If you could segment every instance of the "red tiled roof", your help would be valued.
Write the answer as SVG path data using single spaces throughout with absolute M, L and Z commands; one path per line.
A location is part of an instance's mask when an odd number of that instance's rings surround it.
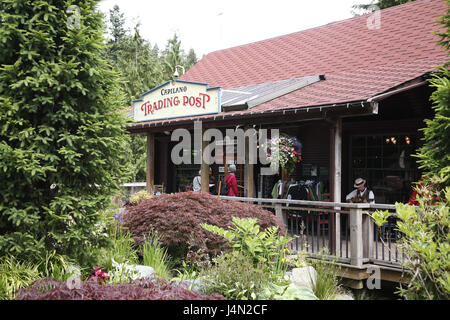
M 321 106 L 365 100 L 435 70 L 434 66 L 441 65 L 448 61 L 447 53 L 437 44 L 438 38 L 434 33 L 441 27 L 436 22 L 447 10 L 446 0 L 416 0 L 412 2 L 381 10 L 381 28 L 371 30 L 366 26 L 369 14 L 282 36 L 214 52 L 208 54 L 182 76 L 180 80 L 207 83 L 211 86 L 220 86 L 225 89 L 321 74 L 325 74 L 326 80 L 315 83 L 266 102 L 247 110 L 186 118 L 179 118 L 180 121 L 214 118 L 232 114 L 237 115 L 312 106 Z M 165 124 L 166 120 L 150 121 L 155 125 Z M 179 120 L 172 118 L 170 122 Z
M 336 91 L 347 90 L 354 92 L 362 91 L 372 93 L 359 87 L 360 83 L 354 77 L 365 77 L 368 82 L 385 82 L 386 86 L 409 80 L 391 74 L 389 67 L 396 71 L 401 64 L 412 64 L 429 58 L 430 64 L 416 71 L 425 73 L 434 69 L 430 66 L 442 63 L 446 55 L 443 49 L 435 44 L 439 38 L 432 33 L 440 29 L 435 21 L 446 12 L 446 0 L 417 0 L 413 2 L 381 10 L 381 28 L 370 30 L 367 26 L 367 20 L 370 15 L 365 15 L 286 35 L 210 53 L 184 74 L 179 80 L 197 81 L 224 88 L 234 88 L 246 85 L 262 83 L 318 74 L 326 74 L 328 81 L 334 81 Z M 386 87 L 376 84 L 373 89 L 382 90 Z M 347 95 L 341 97 L 346 99 Z
M 325 81 L 318 82 L 265 103 L 252 108 L 252 111 L 263 111 L 294 108 L 309 106 L 325 105 L 343 103 L 351 101 L 357 101 L 366 100 L 371 97 L 384 92 L 407 81 L 417 78 L 426 73 L 433 70 L 432 65 L 442 65 L 446 60 L 445 55 L 443 59 L 439 58 L 426 58 L 412 62 L 398 63 L 387 66 L 379 66 L 371 68 L 338 72 L 327 75 Z

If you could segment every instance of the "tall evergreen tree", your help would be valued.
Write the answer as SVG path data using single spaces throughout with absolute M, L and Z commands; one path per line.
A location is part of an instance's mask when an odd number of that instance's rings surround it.
M 109 33 L 111 37 L 108 41 L 108 53 L 111 59 L 115 62 L 117 62 L 117 56 L 119 50 L 123 49 L 124 41 L 127 35 L 127 31 L 125 28 L 125 18 L 118 5 L 114 5 L 113 9 L 110 10 L 109 23 Z
M 139 98 L 141 94 L 158 85 L 163 81 L 163 75 L 161 66 L 158 57 L 152 49 L 150 43 L 141 37 L 139 30 L 139 23 L 135 27 L 133 36 L 123 40 L 122 46 L 117 59 L 116 67 L 124 79 L 124 84 L 122 87 L 128 104 L 131 105 L 132 100 Z
M 186 57 L 181 49 L 181 43 L 176 34 L 169 41 L 166 48 L 161 54 L 156 43 L 152 48 L 150 42 L 143 38 L 140 34 L 140 23 L 136 24 L 131 35 L 128 30 L 124 30 L 125 20 L 124 14 L 120 12 L 119 7 L 115 6 L 113 10 L 110 10 L 109 19 L 109 38 L 112 39 L 108 43 L 106 55 L 112 66 L 118 71 L 121 76 L 122 80 L 120 88 L 125 97 L 125 102 L 124 106 L 131 106 L 133 100 L 139 98 L 141 94 L 168 80 L 173 79 L 176 65 L 184 66 L 186 71 L 197 62 L 197 58 L 193 49 L 189 50 L 189 55 Z M 128 161 L 133 168 L 133 172 L 132 181 L 144 181 L 146 176 L 145 172 L 146 154 L 146 140 L 145 136 L 139 135 L 132 135 L 130 144 L 127 153 Z M 181 68 L 177 71 L 181 72 Z
M 443 187 L 450 187 L 450 72 L 448 69 L 449 62 L 440 67 L 430 80 L 430 86 L 436 88 L 432 94 L 431 99 L 435 113 L 434 119 L 425 119 L 426 127 L 421 130 L 424 132 L 424 145 L 418 151 L 418 162 L 420 166 L 425 172 L 425 176 L 430 177 L 437 176 L 442 178 Z M 447 55 L 450 55 L 450 0 L 447 0 L 447 11 L 438 21 L 443 27 L 442 32 L 438 32 L 439 39 L 438 43 L 447 51 Z
M 171 39 L 169 39 L 165 50 L 163 53 L 162 61 L 163 63 L 164 75 L 165 79 L 169 80 L 174 78 L 174 74 L 177 66 L 183 66 L 186 72 L 186 66 L 185 62 L 186 60 L 184 56 L 184 52 L 181 48 L 181 42 L 175 33 Z M 180 69 L 178 72 L 181 73 Z
M 102 241 L 101 235 L 96 234 L 99 211 L 108 205 L 120 182 L 126 180 L 127 167 L 121 158 L 129 138 L 124 129 L 125 123 L 124 116 L 117 111 L 123 104 L 123 99 L 118 93 L 117 76 L 100 57 L 105 50 L 102 35 L 104 27 L 102 16 L 96 9 L 97 0 L 80 0 L 75 7 L 69 2 L 54 0 L 23 1 L 19 0 L 3 0 L 0 7 L 0 128 L 0 255 L 10 254 L 27 259 L 39 257 L 44 251 L 56 249 L 58 253 L 74 257 L 82 264 L 88 261 L 93 248 Z
M 195 64 L 196 64 L 198 60 L 194 50 L 192 49 L 190 49 L 188 54 L 186 58 L 186 70 L 188 70 L 190 68 Z
M 405 3 L 415 1 L 413 0 L 372 0 L 371 3 L 367 4 L 363 4 L 353 5 L 352 8 L 358 10 L 362 10 L 364 14 L 365 13 L 372 11 L 374 7 L 375 6 L 381 9 L 383 9 Z M 354 12 L 352 13 L 356 15 L 356 12 L 352 11 Z

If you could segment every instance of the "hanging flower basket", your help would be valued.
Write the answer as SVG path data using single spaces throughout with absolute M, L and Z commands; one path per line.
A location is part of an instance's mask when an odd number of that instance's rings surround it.
M 278 171 L 279 167 L 284 171 L 285 175 L 288 176 L 292 174 L 295 168 L 296 164 L 301 161 L 302 148 L 302 144 L 298 141 L 296 137 L 292 137 L 285 135 L 280 135 L 282 136 L 272 139 L 268 140 L 268 147 L 267 160 L 271 162 L 271 167 L 274 172 Z

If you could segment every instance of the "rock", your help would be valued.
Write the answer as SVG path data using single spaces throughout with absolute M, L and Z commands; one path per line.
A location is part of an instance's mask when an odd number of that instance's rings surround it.
M 317 273 L 313 266 L 307 266 L 309 267 L 297 268 L 292 269 L 291 273 L 290 274 L 286 273 L 287 279 L 293 283 L 297 286 L 303 286 L 312 289 L 313 285 L 313 282 L 315 282 L 317 277 Z
M 292 276 L 292 271 L 286 271 L 285 276 L 284 274 L 284 279 L 287 280 L 291 281 L 290 280 Z
M 138 279 L 149 277 L 155 273 L 154 269 L 152 267 L 141 265 L 130 265 L 133 267 L 138 271 L 139 275 L 138 274 Z
M 124 274 L 129 273 L 132 279 L 132 280 L 136 280 L 152 276 L 155 272 L 153 268 L 149 266 L 139 265 L 130 264 L 122 263 L 117 263 L 112 257 L 112 264 L 115 269 L 114 271 L 110 272 L 111 275 L 118 274 L 120 275 L 126 273 Z
M 202 290 L 204 287 L 204 283 L 200 280 L 184 280 L 182 281 L 177 281 L 173 282 L 173 285 L 182 287 L 186 289 L 194 291 L 199 293 L 203 293 Z
M 337 296 L 336 294 L 335 300 L 354 300 L 354 299 L 351 295 L 347 294 L 338 294 Z

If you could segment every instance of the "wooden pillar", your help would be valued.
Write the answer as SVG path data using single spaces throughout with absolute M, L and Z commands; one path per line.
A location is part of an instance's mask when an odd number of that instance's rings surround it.
M 363 246 L 363 257 L 366 258 L 371 259 L 373 254 L 374 231 L 374 223 L 371 217 L 367 214 L 363 214 L 362 221 L 362 228 L 364 237 Z
M 170 160 L 170 153 L 169 149 L 170 137 L 164 137 L 159 140 L 158 151 L 160 151 L 158 154 L 159 161 L 157 161 L 158 165 L 158 170 L 160 179 L 159 183 L 163 185 L 165 190 L 162 190 L 165 192 L 169 183 L 168 177 L 168 173 L 169 169 L 168 168 Z
M 254 193 L 254 164 L 250 164 L 250 160 L 254 155 L 255 150 L 250 150 L 250 148 L 249 137 L 245 136 L 245 163 L 244 170 L 245 174 L 244 179 L 244 196 L 253 198 L 255 196 Z
M 209 192 L 209 165 L 206 161 L 205 163 L 204 155 L 204 151 L 207 146 L 208 146 L 209 142 L 203 140 L 203 131 L 202 133 L 202 141 L 201 160 L 202 158 L 201 165 L 201 192 Z
M 363 210 L 360 208 L 350 208 L 350 231 L 351 253 L 351 264 L 358 267 L 362 267 L 363 259 L 363 247 L 362 226 L 362 222 Z
M 287 213 L 282 210 L 282 204 L 278 203 L 276 203 L 275 206 L 275 213 L 276 217 L 278 217 L 284 224 L 287 231 L 288 228 Z
M 147 136 L 147 152 L 146 173 L 146 187 L 147 191 L 151 194 L 153 194 L 154 188 L 154 179 L 155 165 L 154 167 L 155 161 L 155 141 L 154 134 L 152 133 L 148 133 Z
M 339 118 L 334 121 L 330 131 L 330 146 L 331 144 L 330 153 L 331 158 L 330 165 L 330 188 L 331 186 L 330 194 L 333 202 L 341 202 L 341 187 L 342 179 L 341 175 L 342 169 L 342 119 Z M 341 237 L 341 218 L 340 213 L 331 214 L 331 222 L 333 235 L 332 238 L 331 251 L 337 255 L 341 254 L 339 252 Z M 340 210 L 340 207 L 335 207 L 335 210 Z
M 254 190 L 254 165 L 252 164 L 247 164 L 247 180 L 247 197 L 255 197 Z
M 341 188 L 342 176 L 341 178 L 342 170 L 342 119 L 338 118 L 335 125 L 334 130 L 334 148 L 333 152 L 334 154 L 333 159 L 334 157 L 333 170 L 334 179 L 333 198 L 334 202 L 341 202 Z

